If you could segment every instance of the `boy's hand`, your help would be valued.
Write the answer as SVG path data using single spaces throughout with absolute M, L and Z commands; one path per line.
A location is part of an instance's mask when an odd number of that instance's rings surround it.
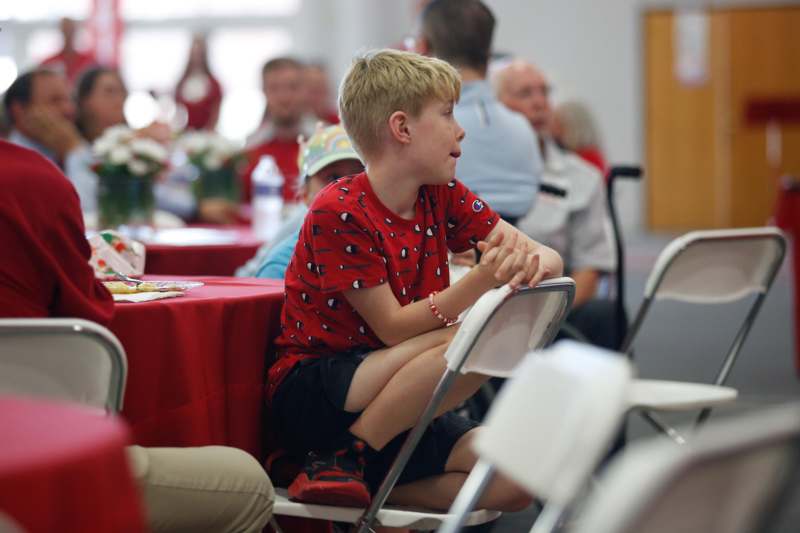
M 495 284 L 507 283 L 514 290 L 523 284 L 533 287 L 551 272 L 547 269 L 542 267 L 539 254 L 533 253 L 524 242 L 519 242 L 518 232 L 505 239 L 503 233 L 497 232 L 487 241 L 480 241 L 477 249 L 483 253 L 479 265 L 487 274 L 492 276 Z
M 515 274 L 522 268 L 524 260 L 520 251 L 516 249 L 516 234 L 506 239 L 502 233 L 496 233 L 487 241 L 478 242 L 478 248 L 482 253 L 482 257 L 475 270 L 480 274 L 488 287 L 494 287 L 511 281 Z

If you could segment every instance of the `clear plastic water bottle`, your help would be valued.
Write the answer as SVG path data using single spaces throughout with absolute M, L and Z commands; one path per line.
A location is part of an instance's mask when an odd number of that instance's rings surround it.
M 283 204 L 282 188 L 284 183 L 284 178 L 272 156 L 268 155 L 262 155 L 252 173 L 253 196 L 252 215 L 253 231 L 258 238 L 268 242 L 272 241 L 280 227 Z

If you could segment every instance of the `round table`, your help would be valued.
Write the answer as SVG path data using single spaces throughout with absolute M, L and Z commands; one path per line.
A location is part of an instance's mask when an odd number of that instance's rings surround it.
M 263 241 L 256 238 L 249 227 L 245 226 L 211 228 L 207 227 L 193 227 L 157 230 L 154 236 L 146 242 L 146 254 L 145 273 L 155 274 L 187 276 L 194 275 L 217 276 L 232 276 L 236 269 L 253 257 Z
M 110 328 L 124 345 L 128 361 L 128 375 L 123 414 L 130 426 L 134 442 L 146 446 L 187 446 L 221 444 L 238 447 L 262 459 L 262 433 L 266 360 L 272 351 L 272 342 L 279 332 L 280 312 L 284 297 L 283 282 L 248 278 L 209 278 L 183 277 L 179 279 L 203 281 L 206 285 L 187 291 L 183 297 L 140 303 L 118 303 Z M 165 276 L 145 276 L 145 279 L 171 279 Z
M 124 448 L 128 440 L 127 430 L 119 420 L 82 407 L 0 395 L 0 426 L 2 433 L 0 440 L 0 513 L 28 533 L 59 531 L 63 533 L 122 532 L 139 532 L 144 530 L 143 512 L 137 487 L 130 473 Z

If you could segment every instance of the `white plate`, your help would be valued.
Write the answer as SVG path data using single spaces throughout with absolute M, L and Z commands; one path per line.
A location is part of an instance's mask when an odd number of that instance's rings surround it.
M 151 238 L 147 239 L 146 244 L 160 244 L 180 246 L 209 245 L 217 245 L 232 244 L 238 241 L 239 236 L 236 231 L 205 228 L 176 228 L 174 229 L 165 229 L 157 230 Z

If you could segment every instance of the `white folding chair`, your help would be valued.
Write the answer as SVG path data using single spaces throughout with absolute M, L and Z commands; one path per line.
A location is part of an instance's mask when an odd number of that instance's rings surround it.
M 774 511 L 773 499 L 784 490 L 796 471 L 800 438 L 800 403 L 771 408 L 705 425 L 687 445 L 678 447 L 661 439 L 652 439 L 632 444 L 603 474 L 571 531 L 575 533 L 724 533 L 767 532 L 763 520 L 769 520 Z
M 531 531 L 552 531 L 570 504 L 585 487 L 589 478 L 606 453 L 627 409 L 628 388 L 632 374 L 630 362 L 619 354 L 573 341 L 561 341 L 551 348 L 537 353 L 531 353 L 499 393 L 488 414 L 486 423 L 473 445 L 480 459 L 468 478 L 450 510 L 451 516 L 438 533 L 456 533 L 464 524 L 463 519 L 474 506 L 496 472 L 500 472 L 547 503 Z
M 366 510 L 333 506 L 313 505 L 290 501 L 285 490 L 277 488 L 274 514 L 344 522 L 355 524 L 359 533 L 367 533 L 376 525 L 421 530 L 433 530 L 441 524 L 448 514 L 423 510 L 384 506 L 386 500 L 436 411 L 458 374 L 473 372 L 499 377 L 511 377 L 520 360 L 531 350 L 542 348 L 554 338 L 570 308 L 574 294 L 574 282 L 569 278 L 558 278 L 544 281 L 534 288 L 525 288 L 513 291 L 506 286 L 492 290 L 483 295 L 468 312 L 445 354 L 447 366 L 426 408 L 404 443 L 386 477 Z M 464 522 L 470 525 L 479 524 L 498 518 L 499 512 L 480 510 L 470 514 Z M 273 521 L 272 526 L 280 533 L 280 527 Z
M 658 300 L 675 300 L 692 304 L 720 304 L 733 302 L 755 295 L 749 310 L 737 332 L 713 384 L 707 384 L 658 380 L 636 380 L 631 389 L 630 408 L 641 410 L 642 416 L 657 429 L 682 445 L 686 440 L 673 428 L 659 419 L 652 411 L 683 411 L 702 410 L 697 419 L 697 425 L 707 418 L 711 408 L 733 400 L 737 397 L 737 391 L 724 385 L 780 267 L 785 254 L 786 244 L 784 236 L 776 227 L 762 227 L 691 232 L 672 241 L 660 254 L 646 284 L 643 301 L 631 326 L 621 351 L 630 355 L 636 337 L 654 302 Z
M 68 318 L 47 318 L 43 319 L 0 319 L 0 393 L 40 396 L 72 401 L 104 409 L 108 412 L 118 412 L 122 409 L 127 370 L 127 363 L 123 347 L 114 335 L 107 329 L 95 323 L 80 319 Z

